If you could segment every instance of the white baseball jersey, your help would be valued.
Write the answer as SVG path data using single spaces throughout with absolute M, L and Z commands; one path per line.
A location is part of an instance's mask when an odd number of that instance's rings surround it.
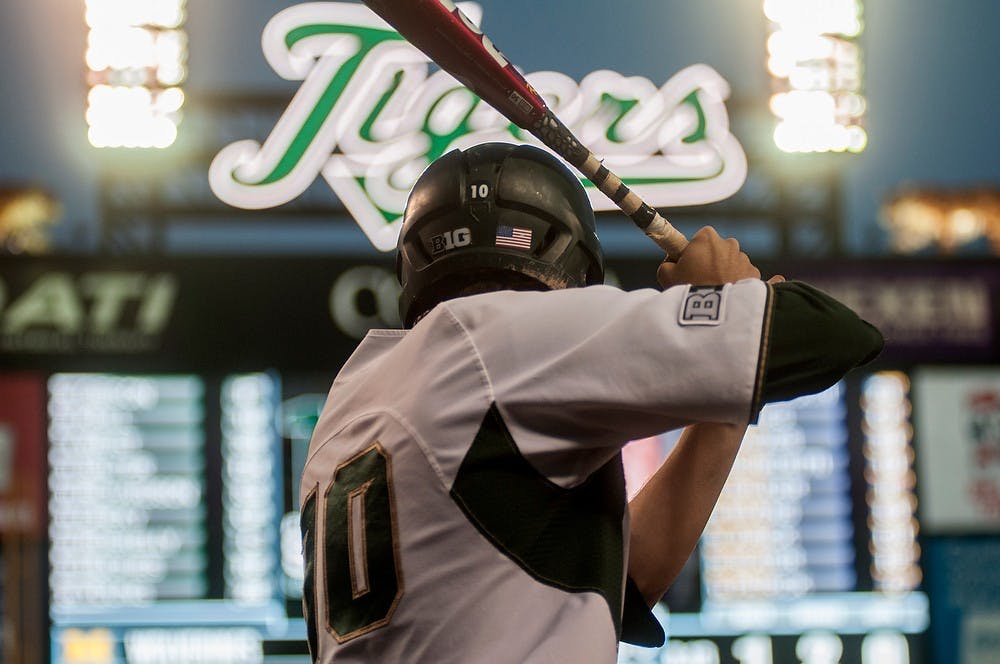
M 771 288 L 757 279 L 722 287 L 627 292 L 604 286 L 546 292 L 498 292 L 457 299 L 438 306 L 411 330 L 372 330 L 336 377 L 313 435 L 301 485 L 303 542 L 306 562 L 305 604 L 312 654 L 317 662 L 614 662 L 621 635 L 629 526 L 619 450 L 627 441 L 656 434 L 697 421 L 743 423 L 756 418 Z

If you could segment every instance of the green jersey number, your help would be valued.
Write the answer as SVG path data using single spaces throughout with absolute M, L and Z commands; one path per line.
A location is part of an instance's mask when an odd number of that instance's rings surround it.
M 316 507 L 317 491 L 313 491 L 302 506 L 301 523 L 305 561 L 304 598 L 311 651 L 316 655 L 317 629 L 315 623 L 316 579 L 325 584 L 326 628 L 340 644 L 388 624 L 403 593 L 402 576 L 397 553 L 397 541 L 390 458 L 378 442 L 336 468 L 332 482 Z M 323 542 L 315 540 L 320 518 L 325 526 Z M 322 567 L 322 573 L 316 574 L 317 560 Z M 318 546 L 323 546 L 323 555 L 319 557 Z

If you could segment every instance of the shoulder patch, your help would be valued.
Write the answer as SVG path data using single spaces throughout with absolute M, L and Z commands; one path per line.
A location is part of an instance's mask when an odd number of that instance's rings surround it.
M 726 300 L 731 284 L 721 286 L 688 286 L 682 300 L 678 321 L 681 326 L 717 326 L 724 322 L 725 318 Z

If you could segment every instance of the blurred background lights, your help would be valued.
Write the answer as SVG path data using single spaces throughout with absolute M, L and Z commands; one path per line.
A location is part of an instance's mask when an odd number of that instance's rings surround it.
M 860 0 L 764 0 L 764 14 L 772 21 L 800 33 L 836 33 L 850 37 L 858 36 L 862 30 Z
M 919 564 L 920 548 L 917 541 L 918 527 L 916 518 L 917 498 L 914 489 L 912 429 L 909 419 L 911 408 L 909 397 L 910 384 L 907 376 L 900 372 L 879 372 L 867 378 L 862 385 L 863 430 L 865 438 L 863 450 L 866 464 L 865 473 L 870 485 L 866 498 L 869 508 L 868 524 L 871 534 L 869 549 L 872 556 L 871 572 L 875 589 L 888 592 L 912 591 L 919 586 L 922 576 Z
M 926 250 L 936 250 L 945 254 L 950 254 L 971 243 L 984 241 L 993 255 L 1000 255 L 1000 187 L 989 184 L 964 188 L 946 188 L 934 186 L 905 186 L 892 193 L 883 204 L 880 213 L 880 222 L 889 231 L 893 250 L 902 253 L 914 253 Z
M 862 53 L 855 40 L 862 30 L 862 7 L 859 0 L 764 0 L 764 11 L 770 23 L 770 34 L 767 41 L 768 58 L 767 63 L 775 91 L 770 106 L 777 120 L 774 136 L 775 144 L 784 152 L 861 152 L 867 145 L 867 133 L 862 125 L 867 103 L 862 95 L 863 77 Z
M 186 15 L 185 8 L 185 0 L 86 0 L 86 22 L 89 27 L 94 28 L 103 26 L 142 25 L 164 28 L 177 28 L 183 23 Z
M 89 141 L 97 147 L 166 148 L 176 140 L 184 97 L 180 84 L 186 79 L 187 37 L 181 28 L 185 17 L 185 0 L 86 0 L 86 22 L 90 28 L 86 57 L 90 90 L 86 115 Z

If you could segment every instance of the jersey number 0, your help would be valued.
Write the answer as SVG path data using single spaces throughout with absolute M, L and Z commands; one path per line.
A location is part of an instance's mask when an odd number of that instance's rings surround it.
M 303 505 L 301 521 L 305 562 L 304 597 L 311 652 L 315 657 L 317 642 L 316 611 L 316 561 L 322 565 L 321 582 L 326 583 L 322 595 L 326 602 L 326 628 L 340 644 L 388 623 L 403 592 L 398 558 L 394 499 L 392 487 L 390 458 L 378 442 L 336 468 L 332 482 L 317 506 L 317 489 L 313 490 Z M 319 555 L 315 536 L 322 517 L 324 526 L 323 555 Z

